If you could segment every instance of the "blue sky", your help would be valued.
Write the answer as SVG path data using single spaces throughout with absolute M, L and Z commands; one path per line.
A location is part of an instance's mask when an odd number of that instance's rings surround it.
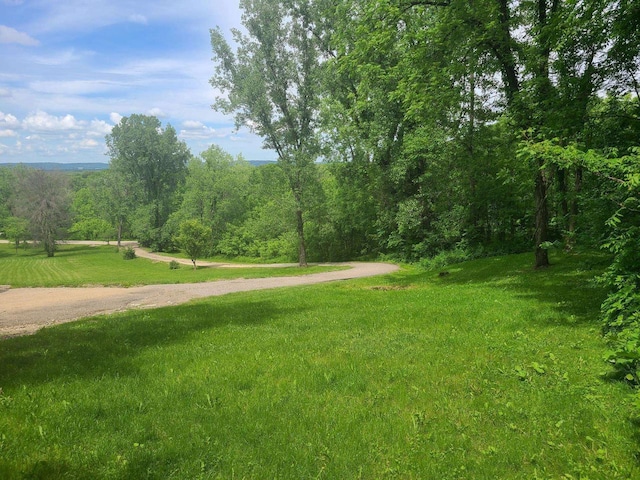
M 233 155 L 241 154 L 249 160 L 274 160 L 275 152 L 261 149 L 262 141 L 246 129 L 235 131 L 232 119 L 210 109 L 217 93 L 207 82 L 214 72 L 208 30 L 219 25 L 224 33 L 240 25 L 241 14 L 236 1 L 196 0 L 0 0 L 0 163 L 35 162 L 107 162 L 104 137 L 122 116 L 138 113 L 157 116 L 164 126 L 169 122 L 196 155 L 215 143 Z

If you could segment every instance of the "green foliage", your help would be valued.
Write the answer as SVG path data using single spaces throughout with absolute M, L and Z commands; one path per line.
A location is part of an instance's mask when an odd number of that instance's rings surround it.
M 172 270 L 176 270 L 180 268 L 180 263 L 175 260 L 173 260 L 169 262 L 169 269 Z
M 196 260 L 210 247 L 210 230 L 199 221 L 197 220 L 188 220 L 180 223 L 180 234 L 177 240 L 177 242 L 191 260 L 195 270 L 196 268 Z
M 128 246 L 124 248 L 123 253 L 122 255 L 124 260 L 132 260 L 136 258 L 137 258 L 134 247 Z
M 252 0 L 242 2 L 244 31 L 235 30 L 233 38 L 238 47 L 234 52 L 218 28 L 211 30 L 211 44 L 216 65 L 215 74 L 209 83 L 222 92 L 214 106 L 218 110 L 235 116 L 237 126 L 250 124 L 253 130 L 263 138 L 266 146 L 276 151 L 279 164 L 286 177 L 295 202 L 296 230 L 298 237 L 298 256 L 301 267 L 307 264 L 306 244 L 304 231 L 305 215 L 317 183 L 316 161 L 320 155 L 318 115 L 321 95 L 322 53 L 320 49 L 322 44 L 313 34 L 314 24 L 321 19 L 314 3 L 306 1 Z
M 48 257 L 53 257 L 57 248 L 57 241 L 64 237 L 64 233 L 69 221 L 69 204 L 70 200 L 68 178 L 59 172 L 47 172 L 40 170 L 25 169 L 17 172 L 14 193 L 14 210 L 18 216 L 27 220 L 32 238 L 42 245 Z
M 202 153 L 200 158 L 194 158 L 189 163 L 182 203 L 176 214 L 180 222 L 189 219 L 198 219 L 210 229 L 210 248 L 208 253 L 216 253 L 217 244 L 231 225 L 239 225 L 244 220 L 254 204 L 259 201 L 253 191 L 251 183 L 252 167 L 240 156 L 236 158 L 225 152 L 219 147 L 214 145 Z
M 10 205 L 10 199 L 13 193 L 12 185 L 14 178 L 13 170 L 0 166 L 0 231 L 2 231 L 2 225 L 7 217 L 11 216 Z
M 3 231 L 4 237 L 13 242 L 17 251 L 20 244 L 28 239 L 29 231 L 29 224 L 26 219 L 18 217 L 9 217 L 4 219 Z
M 630 155 L 617 159 L 609 159 L 598 171 L 612 179 L 617 193 L 619 208 L 607 222 L 611 234 L 604 245 L 613 255 L 613 262 L 601 279 L 608 287 L 610 292 L 602 307 L 603 328 L 613 350 L 607 354 L 607 359 L 621 375 L 636 384 L 640 384 L 640 229 L 640 151 L 638 147 Z
M 73 218 L 73 223 L 69 229 L 69 233 L 73 239 L 86 240 L 109 240 L 115 237 L 115 229 L 108 221 L 101 217 L 96 206 L 95 195 L 99 193 L 98 188 L 86 186 L 81 188 L 73 193 L 73 200 L 71 206 L 71 211 Z
M 464 242 L 460 242 L 454 249 L 441 251 L 441 252 L 432 257 L 425 258 L 420 261 L 420 266 L 429 270 L 434 270 L 453 265 L 469 260 L 474 257 L 473 256 L 468 246 Z
M 163 129 L 160 122 L 156 117 L 135 114 L 128 117 L 123 117 L 106 138 L 106 142 L 111 160 L 110 167 L 115 173 L 111 176 L 112 188 L 127 192 L 132 197 L 126 204 L 131 206 L 127 213 L 133 213 L 132 225 L 133 230 L 141 244 L 161 250 L 166 247 L 165 243 L 168 238 L 162 236 L 162 228 L 176 206 L 176 193 L 184 181 L 186 173 L 186 165 L 191 155 L 185 143 L 178 140 L 176 130 L 169 124 Z
M 74 239 L 91 240 L 103 240 L 107 241 L 114 238 L 115 234 L 115 230 L 106 220 L 99 218 L 89 218 L 74 222 L 69 229 L 69 232 Z

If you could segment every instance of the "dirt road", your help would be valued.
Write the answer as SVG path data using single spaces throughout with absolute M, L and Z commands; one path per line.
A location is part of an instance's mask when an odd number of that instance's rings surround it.
M 149 308 L 180 304 L 193 299 L 246 291 L 268 289 L 366 277 L 390 273 L 398 270 L 397 265 L 381 263 L 364 263 L 355 262 L 342 264 L 352 268 L 344 270 L 299 276 L 250 279 L 239 279 L 189 284 L 154 285 L 126 288 L 119 287 L 55 288 L 10 288 L 0 287 L 0 337 L 29 334 L 44 326 L 67 322 L 84 317 L 139 308 Z M 171 258 L 156 255 L 136 248 L 138 256 L 169 262 Z M 207 264 L 212 266 L 225 267 L 232 266 L 225 264 Z M 191 263 L 187 260 L 178 259 L 182 263 Z M 206 265 L 203 261 L 200 265 Z

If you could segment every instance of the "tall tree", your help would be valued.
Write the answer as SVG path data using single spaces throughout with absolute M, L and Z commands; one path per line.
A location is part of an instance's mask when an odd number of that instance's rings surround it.
M 10 218 L 9 200 L 12 194 L 13 188 L 12 189 L 13 177 L 12 169 L 5 167 L 0 167 L 0 229 L 2 229 L 5 219 Z
M 53 257 L 57 247 L 57 242 L 64 233 L 64 228 L 68 226 L 70 201 L 68 185 L 68 178 L 63 174 L 56 172 L 47 172 L 40 170 L 25 169 L 19 172 L 16 176 L 15 198 L 13 202 L 15 215 L 27 220 L 33 238 L 41 243 L 48 257 Z
M 180 234 L 177 239 L 178 243 L 192 261 L 194 270 L 197 269 L 196 260 L 203 255 L 209 245 L 210 235 L 209 229 L 198 220 L 193 219 L 191 220 L 186 220 L 180 224 Z
M 313 33 L 314 21 L 314 3 L 310 0 L 244 0 L 239 4 L 243 10 L 243 24 L 247 31 L 246 35 L 237 30 L 233 30 L 234 39 L 238 46 L 235 53 L 218 29 L 211 30 L 211 42 L 217 69 L 210 83 L 225 95 L 218 98 L 215 107 L 228 114 L 235 114 L 236 126 L 248 126 L 264 138 L 264 146 L 276 150 L 279 163 L 285 172 L 296 202 L 296 220 L 299 245 L 299 264 L 307 265 L 304 225 L 306 194 L 310 182 L 317 181 L 315 163 L 320 152 L 316 133 L 321 62 L 320 51 Z
M 108 220 L 115 231 L 117 244 L 120 248 L 124 231 L 127 224 L 128 220 L 135 208 L 135 200 L 134 196 L 135 190 L 134 185 L 128 183 L 125 178 L 124 174 L 114 169 L 109 169 L 97 175 L 92 185 L 95 205 L 100 217 Z
M 175 201 L 175 192 L 184 180 L 186 173 L 186 165 L 191 155 L 185 143 L 178 140 L 175 129 L 169 124 L 163 129 L 157 117 L 135 114 L 128 117 L 123 117 L 106 137 L 106 142 L 111 159 L 110 168 L 119 173 L 129 185 L 138 206 L 136 213 L 139 239 L 143 244 L 159 249 L 163 248 L 162 229 L 172 211 Z

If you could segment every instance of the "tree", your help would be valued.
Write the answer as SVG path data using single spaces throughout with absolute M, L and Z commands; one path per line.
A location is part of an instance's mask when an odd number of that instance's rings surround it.
M 68 179 L 63 174 L 56 172 L 47 172 L 40 170 L 23 170 L 17 175 L 15 192 L 14 209 L 16 215 L 27 220 L 34 239 L 41 242 L 48 257 L 53 257 L 57 246 L 57 241 L 63 234 L 63 230 L 67 226 L 69 218 L 69 202 Z
M 276 163 L 251 168 L 246 198 L 244 204 L 246 209 L 243 215 L 232 224 L 227 224 L 219 242 L 215 246 L 215 251 L 227 256 L 245 256 L 289 262 L 299 259 L 298 239 L 296 231 L 295 217 L 296 205 L 284 171 Z
M 114 229 L 109 222 L 100 217 L 96 208 L 95 195 L 95 189 L 90 187 L 82 187 L 74 193 L 71 207 L 71 211 L 73 215 L 73 222 L 68 232 L 77 239 L 86 240 L 90 240 L 103 239 L 108 241 L 113 237 Z
M 317 181 L 315 164 L 320 152 L 316 133 L 321 62 L 319 49 L 313 35 L 313 3 L 309 0 L 243 0 L 240 4 L 244 11 L 243 20 L 248 36 L 237 30 L 232 31 L 238 47 L 234 53 L 219 29 L 211 30 L 211 42 L 217 69 L 209 83 L 227 96 L 218 98 L 214 107 L 228 114 L 234 114 L 237 127 L 248 126 L 264 138 L 264 146 L 276 150 L 279 163 L 285 172 L 296 203 L 296 226 L 299 244 L 299 264 L 307 265 L 304 225 L 306 194 L 309 184 Z
M 162 229 L 175 205 L 175 193 L 184 180 L 186 173 L 186 165 L 191 155 L 185 143 L 178 140 L 175 129 L 170 125 L 163 129 L 157 117 L 134 114 L 129 117 L 124 117 L 105 138 L 111 159 L 110 166 L 127 185 L 128 194 L 133 196 L 136 208 L 134 215 L 138 236 L 142 244 L 159 249 L 163 249 Z
M 197 268 L 196 263 L 197 258 L 202 256 L 208 247 L 210 242 L 210 230 L 198 220 L 188 220 L 180 224 L 180 234 L 177 240 L 179 244 L 192 261 L 195 270 Z
M 4 235 L 8 240 L 13 241 L 17 252 L 21 241 L 27 240 L 29 229 L 29 225 L 27 219 L 16 217 L 9 217 L 5 219 L 4 226 Z
M 6 218 L 10 217 L 9 200 L 12 194 L 13 172 L 8 167 L 0 167 L 0 233 L 3 228 L 3 223 Z
M 198 219 L 205 225 L 210 228 L 211 248 L 215 247 L 230 225 L 236 225 L 242 222 L 248 210 L 249 186 L 249 180 L 253 167 L 240 156 L 235 158 L 216 145 L 212 145 L 197 158 L 192 159 L 189 163 L 182 204 L 177 214 L 180 219 Z
M 115 231 L 116 238 L 118 247 L 120 247 L 125 227 L 129 218 L 135 209 L 134 194 L 134 186 L 127 182 L 124 175 L 116 170 L 109 169 L 99 173 L 95 178 L 91 185 L 96 210 L 101 218 L 106 219 Z

